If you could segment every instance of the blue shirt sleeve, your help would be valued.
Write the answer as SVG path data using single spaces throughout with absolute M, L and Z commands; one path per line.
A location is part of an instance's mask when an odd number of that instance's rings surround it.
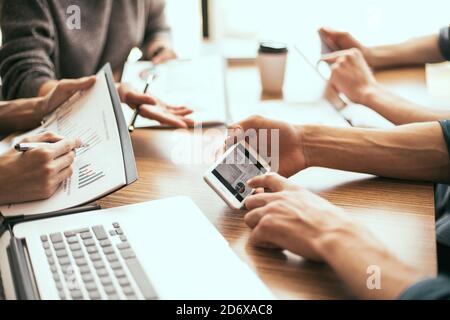
M 450 156 L 450 120 L 443 120 L 439 122 L 442 128 L 444 136 L 444 137 L 448 150 Z
M 401 300 L 450 300 L 450 278 L 446 277 L 437 277 L 439 278 L 429 279 L 420 282 L 413 285 L 404 292 L 399 298 Z
M 439 39 L 439 46 L 441 53 L 445 59 L 450 61 L 450 27 L 445 27 L 440 30 Z

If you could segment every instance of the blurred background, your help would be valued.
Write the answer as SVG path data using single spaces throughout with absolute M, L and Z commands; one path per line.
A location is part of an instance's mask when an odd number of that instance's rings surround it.
M 349 31 L 365 44 L 372 45 L 397 42 L 413 37 L 437 32 L 441 27 L 449 24 L 450 0 L 362 0 L 317 0 L 313 1 L 297 0 L 167 0 L 167 18 L 172 29 L 175 48 L 181 56 L 192 56 L 204 51 L 203 40 L 206 36 L 213 45 L 218 46 L 225 55 L 245 57 L 254 53 L 257 42 L 264 39 L 277 40 L 289 43 L 297 43 L 303 35 L 311 34 L 321 26 L 326 26 Z
M 362 1 L 354 0 L 317 0 L 313 1 L 293 0 L 167 0 L 167 17 L 172 28 L 175 46 L 180 55 L 196 55 L 201 48 L 202 39 L 204 34 L 227 55 L 242 56 L 252 54 L 259 39 L 277 40 L 296 44 L 304 35 L 311 34 L 321 26 L 326 26 L 349 31 L 366 44 L 371 45 L 401 41 L 413 37 L 437 32 L 442 27 L 449 24 L 450 0 L 366 0 Z

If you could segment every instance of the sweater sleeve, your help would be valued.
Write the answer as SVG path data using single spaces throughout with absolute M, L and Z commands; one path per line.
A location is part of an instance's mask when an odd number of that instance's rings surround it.
M 440 30 L 439 39 L 439 47 L 442 55 L 445 59 L 450 61 L 450 27 L 445 27 Z
M 0 26 L 2 30 L 3 38 L 3 45 L 0 50 L 0 72 L 3 82 L 3 94 L 5 99 L 9 100 L 13 99 L 33 97 L 37 95 L 40 87 L 44 82 L 55 78 L 55 69 L 51 58 L 54 53 L 55 45 L 55 34 L 51 17 L 46 0 L 38 0 L 34 1 L 24 0 L 4 0 L 0 20 Z
M 166 4 L 166 0 L 149 0 L 149 7 L 147 19 L 145 35 L 144 40 L 143 47 L 148 47 L 153 40 L 158 37 L 170 38 L 170 29 L 166 21 L 165 10 Z

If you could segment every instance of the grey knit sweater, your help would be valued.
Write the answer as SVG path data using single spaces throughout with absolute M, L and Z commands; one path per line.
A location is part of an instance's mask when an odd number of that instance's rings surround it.
M 0 51 L 0 72 L 3 82 L 3 92 L 5 100 L 36 96 L 42 83 L 51 79 L 74 78 L 95 74 L 106 62 L 110 62 L 114 71 L 120 71 L 131 49 L 136 46 L 144 49 L 156 35 L 166 36 L 169 31 L 165 22 L 164 12 L 165 0 L 3 0 L 0 22 L 3 35 L 3 45 Z M 79 20 L 77 20 L 77 8 L 79 8 Z

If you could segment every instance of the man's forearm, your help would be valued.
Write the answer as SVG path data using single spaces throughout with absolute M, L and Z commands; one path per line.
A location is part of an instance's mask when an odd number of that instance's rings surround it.
M 338 229 L 332 230 L 316 240 L 316 244 L 323 256 L 325 260 L 335 271 L 357 298 L 364 299 L 380 299 L 387 300 L 398 299 L 403 292 L 412 285 L 425 276 L 400 261 L 387 250 L 371 235 L 369 231 L 355 224 L 350 224 L 344 229 Z M 376 279 L 369 279 L 371 276 L 379 278 Z
M 30 99 L 24 99 L 0 103 L 0 132 L 5 133 L 9 133 L 17 131 L 23 131 L 32 129 L 38 126 L 42 119 L 42 114 L 41 110 L 42 98 L 34 98 Z
M 307 167 L 321 167 L 337 169 L 347 171 L 366 173 L 386 177 L 411 180 L 450 183 L 450 160 L 440 123 L 428 123 L 414 124 L 397 127 L 389 130 L 345 129 L 320 126 L 307 126 L 299 127 L 301 149 L 302 147 Z
M 404 43 L 370 48 L 370 55 L 369 62 L 373 68 L 381 68 L 412 65 L 422 65 L 426 63 L 432 63 L 443 62 L 444 60 L 439 48 L 438 41 L 438 35 L 433 35 L 410 40 Z
M 371 87 L 366 94 L 362 103 L 378 113 L 396 125 L 401 125 L 419 122 L 429 122 L 450 119 L 450 112 L 434 110 L 421 106 L 400 97 L 392 93 L 385 89 L 380 85 L 376 85 Z

